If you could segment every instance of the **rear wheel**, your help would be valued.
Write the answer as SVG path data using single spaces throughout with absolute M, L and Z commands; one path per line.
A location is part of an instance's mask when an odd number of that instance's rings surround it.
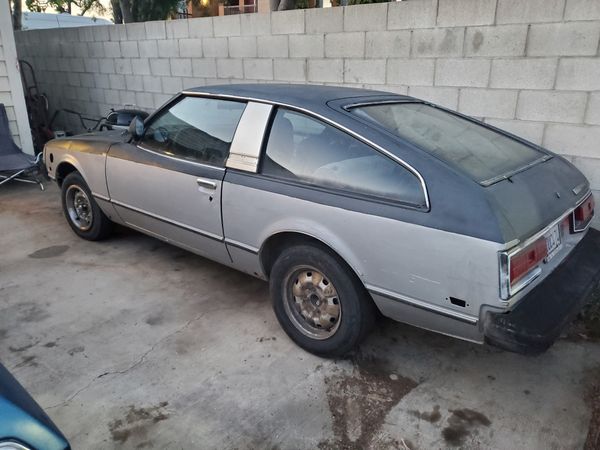
M 70 226 L 77 235 L 85 239 L 94 241 L 106 238 L 112 230 L 112 223 L 99 207 L 92 195 L 90 190 L 82 176 L 77 172 L 72 172 L 63 179 L 61 195 L 62 199 L 63 212 Z
M 360 281 L 347 265 L 335 254 L 313 245 L 297 245 L 283 250 L 273 265 L 270 276 L 270 287 L 274 310 L 280 324 L 291 339 L 307 351 L 323 356 L 341 356 L 353 349 L 363 340 L 374 323 L 375 315 L 375 307 Z

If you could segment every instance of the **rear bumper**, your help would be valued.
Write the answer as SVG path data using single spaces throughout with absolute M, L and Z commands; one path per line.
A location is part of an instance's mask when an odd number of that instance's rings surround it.
M 559 336 L 564 327 L 579 313 L 591 291 L 597 286 L 600 280 L 600 231 L 591 229 L 566 259 L 545 279 L 537 286 L 510 311 L 505 313 L 488 312 L 484 320 L 484 333 L 486 342 L 509 351 L 530 354 L 541 353 L 550 347 Z

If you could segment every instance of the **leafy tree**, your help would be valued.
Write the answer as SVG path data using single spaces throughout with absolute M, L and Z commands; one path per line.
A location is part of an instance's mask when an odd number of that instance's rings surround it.
M 12 17 L 13 27 L 14 30 L 20 30 L 22 27 L 22 19 L 21 21 L 22 7 L 21 0 L 13 0 L 13 2 L 11 6 L 10 0 L 9 3 L 9 7 L 12 6 L 12 11 L 11 13 Z
M 100 13 L 104 13 L 106 9 L 99 0 L 26 0 L 25 3 L 30 11 L 39 12 L 44 12 L 49 8 L 59 13 L 66 13 L 71 14 L 74 6 L 78 7 L 80 11 L 80 15 L 83 15 L 89 11 L 94 11 Z
M 163 20 L 173 16 L 177 13 L 178 9 L 182 3 L 180 0 L 111 0 L 113 15 L 115 23 L 123 23 L 157 20 Z

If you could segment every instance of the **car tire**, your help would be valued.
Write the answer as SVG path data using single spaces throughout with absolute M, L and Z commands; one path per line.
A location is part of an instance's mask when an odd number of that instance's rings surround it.
M 81 238 L 92 241 L 102 240 L 109 236 L 113 228 L 113 224 L 107 216 L 102 211 L 93 197 L 91 191 L 80 173 L 75 171 L 67 175 L 63 181 L 61 188 L 61 195 L 63 211 L 68 223 L 74 232 Z
M 270 275 L 270 290 L 275 314 L 282 328 L 295 343 L 307 351 L 320 356 L 331 357 L 340 357 L 357 347 L 373 327 L 377 314 L 375 305 L 359 279 L 346 263 L 336 254 L 318 246 L 309 244 L 290 247 L 283 250 L 274 263 Z

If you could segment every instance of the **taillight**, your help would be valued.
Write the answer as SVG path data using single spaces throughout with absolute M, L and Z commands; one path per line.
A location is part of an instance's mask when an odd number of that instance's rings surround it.
M 591 221 L 594 215 L 595 201 L 593 196 L 590 192 L 590 195 L 573 211 L 571 220 L 572 224 L 572 231 L 576 233 L 576 232 L 580 232 L 585 230 Z
M 545 236 L 524 248 L 514 253 L 506 252 L 500 253 L 500 284 L 501 298 L 506 300 L 511 296 L 527 285 L 541 273 L 540 265 L 548 255 L 547 242 Z

